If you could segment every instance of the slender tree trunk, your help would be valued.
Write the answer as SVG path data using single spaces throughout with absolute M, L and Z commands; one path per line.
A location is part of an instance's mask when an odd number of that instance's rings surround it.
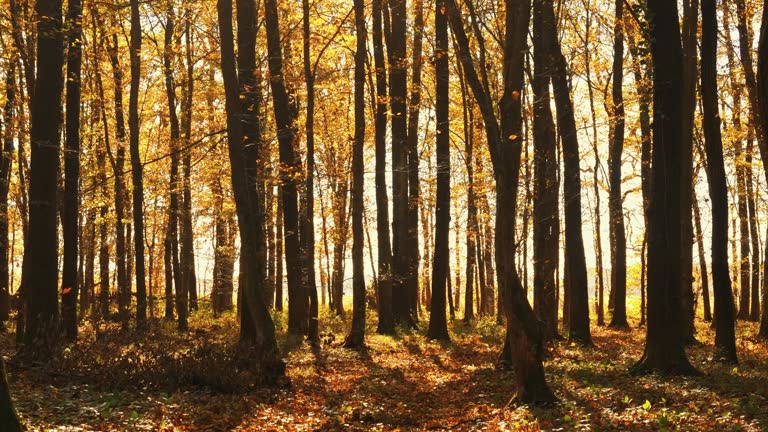
M 383 44 L 382 24 L 383 0 L 373 0 L 372 19 L 372 34 L 376 80 L 375 150 L 375 179 L 377 218 L 377 240 L 379 287 L 378 313 L 379 317 L 377 332 L 381 334 L 393 334 L 395 330 L 394 326 L 393 303 L 393 260 L 391 248 L 386 173 L 387 95 L 387 80 Z
M 283 274 L 284 262 L 283 233 L 283 206 L 282 189 L 278 188 L 277 196 L 276 217 L 276 266 L 275 285 L 276 289 L 275 298 L 275 309 L 279 311 L 283 311 L 283 286 L 284 272 Z
M 419 136 L 419 122 L 421 98 L 421 78 L 423 59 L 422 53 L 424 21 L 423 0 L 412 0 L 414 11 L 412 57 L 412 79 L 410 91 L 410 102 L 408 108 L 407 152 L 408 166 L 408 189 L 407 234 L 408 266 L 406 276 L 405 285 L 410 298 L 409 305 L 409 312 L 411 316 L 418 317 L 417 301 L 419 289 L 419 266 L 420 262 L 419 231 L 419 195 L 420 191 L 419 180 L 419 154 L 418 150 Z
M 68 4 L 67 23 L 67 66 L 66 97 L 65 168 L 64 208 L 62 221 L 63 241 L 62 288 L 62 325 L 66 339 L 73 341 L 77 339 L 77 297 L 81 288 L 77 281 L 79 190 L 80 117 L 82 41 L 82 5 L 80 0 L 70 0 Z
M 131 0 L 130 59 L 131 83 L 129 101 L 130 155 L 132 170 L 133 194 L 134 249 L 135 257 L 136 294 L 137 301 L 136 318 L 137 328 L 142 331 L 146 326 L 147 307 L 146 298 L 146 282 L 145 269 L 144 214 L 143 203 L 144 197 L 143 174 L 143 165 L 140 153 L 140 129 L 138 108 L 139 86 L 141 71 L 141 25 L 139 11 L 139 0 Z M 130 304 L 130 296 L 127 303 Z
M 611 248 L 611 289 L 614 293 L 614 307 L 610 327 L 628 329 L 626 309 L 627 288 L 626 283 L 627 272 L 626 259 L 626 242 L 621 185 L 622 175 L 621 171 L 624 140 L 624 125 L 623 76 L 624 72 L 623 65 L 624 50 L 623 41 L 623 0 L 616 0 L 615 5 L 614 34 L 614 44 L 612 100 L 612 118 L 610 136 L 611 140 L 609 155 L 609 208 Z
M 26 315 L 22 353 L 34 359 L 46 361 L 55 353 L 59 335 L 58 276 L 58 247 L 56 203 L 57 181 L 59 165 L 61 111 L 60 107 L 64 79 L 63 75 L 64 41 L 62 27 L 62 0 L 40 0 L 35 5 L 36 15 L 47 18 L 37 21 L 37 60 L 38 70 L 31 102 L 31 154 L 29 198 L 29 234 L 25 243 L 22 276 L 25 291 Z
M 757 81 L 757 91 L 758 95 L 755 99 L 759 101 L 759 115 L 755 116 L 758 121 L 757 131 L 762 129 L 763 133 L 768 130 L 768 5 L 764 0 L 759 43 Z M 768 338 L 768 278 L 764 277 L 762 289 L 762 314 L 760 324 L 759 336 L 763 338 Z M 760 145 L 761 158 L 764 160 L 765 153 L 768 153 L 768 143 L 765 142 L 765 138 L 758 133 L 758 141 Z M 764 260 L 768 263 L 768 242 L 766 242 L 766 250 L 764 253 Z M 768 177 L 768 168 L 764 165 L 765 172 Z
M 285 83 L 283 72 L 283 62 L 277 5 L 275 0 L 265 0 L 264 4 L 265 10 L 270 79 L 276 126 L 278 137 L 281 168 L 281 184 L 283 204 L 283 215 L 285 251 L 287 270 L 289 298 L 289 309 L 288 332 L 294 334 L 305 334 L 308 329 L 308 317 L 309 307 L 308 296 L 300 282 L 301 270 L 298 229 L 299 228 L 296 177 L 300 169 L 299 160 L 294 151 L 296 135 L 295 125 L 296 107 L 292 105 Z
M 747 145 L 745 160 L 745 164 L 747 195 L 748 218 L 749 222 L 751 246 L 751 280 L 750 284 L 751 290 L 751 301 L 750 320 L 758 323 L 760 316 L 760 260 L 759 233 L 756 203 L 757 199 L 757 188 L 753 187 L 754 182 L 753 165 L 754 141 L 750 135 Z
M 0 123 L 0 136 L 3 142 L 2 155 L 0 159 L 0 328 L 5 328 L 5 322 L 9 320 L 10 308 L 10 278 L 9 255 L 10 250 L 9 243 L 9 207 L 8 198 L 11 180 L 14 148 L 13 135 L 14 121 L 14 105 L 16 101 L 16 88 L 14 61 L 6 68 L 5 85 L 5 91 L 6 99 L 3 113 L 4 127 Z
M 182 115 L 181 122 L 182 137 L 185 147 L 182 160 L 183 168 L 182 196 L 183 200 L 181 216 L 182 221 L 181 242 L 184 292 L 188 295 L 189 311 L 198 310 L 197 285 L 195 267 L 194 238 L 193 227 L 191 169 L 191 147 L 192 109 L 194 85 L 192 50 L 193 43 L 189 13 L 187 8 L 184 19 L 185 49 L 185 64 L 186 68 L 184 82 L 184 90 L 181 102 L 181 111 Z
M 553 0 L 545 0 L 543 10 L 544 16 L 543 23 L 544 33 L 552 64 L 552 75 L 553 91 L 557 113 L 558 130 L 563 143 L 565 230 L 565 235 L 567 255 L 566 264 L 568 268 L 570 297 L 569 339 L 585 344 L 591 344 L 589 317 L 589 304 L 588 285 L 582 233 L 581 212 L 581 192 L 579 148 L 573 106 L 569 91 L 566 62 L 559 45 L 555 23 Z
M 353 313 L 351 329 L 344 343 L 344 347 L 358 349 L 363 348 L 365 344 L 366 290 L 364 274 L 363 253 L 364 238 L 363 233 L 364 189 L 364 152 L 365 130 L 365 63 L 367 36 L 365 25 L 365 9 L 364 0 L 354 0 L 356 39 L 354 83 L 354 117 L 355 127 L 352 166 L 352 229 L 353 245 L 352 249 L 353 271 Z
M 534 110 L 533 126 L 534 146 L 534 201 L 533 205 L 534 225 L 533 231 L 534 263 L 534 308 L 544 327 L 544 338 L 550 341 L 557 337 L 557 312 L 555 272 L 556 267 L 560 233 L 557 215 L 559 211 L 558 198 L 559 183 L 556 174 L 557 169 L 555 128 L 550 105 L 550 94 L 549 90 L 551 79 L 550 63 L 544 36 L 545 29 L 543 7 L 545 3 L 541 0 L 534 0 L 533 8 L 534 72 L 533 76 Z
M 715 295 L 716 330 L 715 341 L 715 359 L 730 363 L 737 363 L 735 336 L 735 315 L 730 278 L 728 270 L 728 253 L 727 248 L 728 220 L 727 183 L 724 164 L 718 102 L 716 52 L 717 48 L 717 33 L 716 4 L 715 0 L 701 0 L 702 22 L 701 83 L 704 117 L 703 127 L 705 137 L 710 197 L 712 204 L 712 250 L 713 288 Z
M 303 34 L 304 68 L 307 92 L 306 132 L 307 146 L 305 184 L 306 207 L 302 215 L 301 228 L 301 240 L 304 260 L 302 273 L 304 288 L 309 297 L 309 307 L 308 340 L 315 342 L 319 341 L 318 318 L 318 305 L 315 269 L 315 241 L 314 218 L 314 167 L 315 163 L 314 136 L 314 111 L 315 107 L 314 72 L 311 68 L 310 57 L 310 11 L 309 0 L 303 0 Z
M 179 242 L 180 234 L 179 223 L 181 206 L 179 192 L 183 188 L 179 176 L 180 154 L 179 156 L 180 128 L 176 107 L 175 83 L 172 66 L 172 59 L 174 51 L 173 43 L 176 19 L 176 14 L 170 2 L 166 18 L 165 33 L 164 37 L 165 47 L 163 54 L 166 92 L 168 103 L 170 126 L 171 159 L 170 176 L 169 223 L 168 231 L 173 281 L 175 288 L 175 302 L 179 331 L 188 331 L 188 316 L 189 312 L 188 295 L 185 290 L 184 277 L 184 270 L 179 251 L 180 247 Z
M 449 260 L 450 191 L 450 153 L 449 106 L 448 26 L 444 3 L 439 0 L 436 2 L 435 25 L 436 125 L 437 194 L 435 216 L 435 243 L 433 263 L 432 292 L 430 320 L 427 335 L 429 339 L 446 341 L 450 339 L 447 326 L 446 307 L 447 294 L 446 283 Z M 467 280 L 467 292 L 471 292 L 471 278 Z M 465 321 L 471 319 L 465 310 Z M 470 311 L 472 306 L 470 301 L 467 305 Z

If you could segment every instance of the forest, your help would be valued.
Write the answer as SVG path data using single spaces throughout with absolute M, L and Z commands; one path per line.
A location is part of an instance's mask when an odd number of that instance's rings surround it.
M 768 0 L 0 0 L 0 432 L 32 431 L 501 430 L 765 431 L 768 417 Z

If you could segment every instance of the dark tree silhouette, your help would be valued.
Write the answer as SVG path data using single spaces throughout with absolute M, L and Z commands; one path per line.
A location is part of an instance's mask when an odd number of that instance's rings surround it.
M 611 290 L 614 294 L 614 305 L 610 327 L 617 328 L 628 328 L 626 309 L 626 278 L 627 274 L 626 255 L 626 243 L 621 185 L 622 176 L 621 171 L 625 123 L 624 115 L 623 86 L 624 29 L 623 22 L 623 12 L 624 0 L 616 0 L 615 5 L 614 34 L 614 53 L 612 73 L 613 77 L 612 94 L 612 118 L 610 136 L 609 165 L 609 209 L 611 252 Z
M 449 76 L 448 53 L 448 25 L 443 2 L 437 0 L 435 14 L 435 45 L 436 103 L 435 107 L 436 113 L 436 153 L 437 173 L 435 221 L 435 241 L 433 262 L 432 291 L 429 326 L 427 336 L 430 339 L 446 341 L 450 340 L 448 332 L 446 312 L 447 294 L 446 286 L 448 275 L 449 251 L 450 201 L 450 152 L 449 121 Z M 471 291 L 471 284 L 467 286 Z
M 64 157 L 65 167 L 64 207 L 62 222 L 63 240 L 62 287 L 62 325 L 66 338 L 72 341 L 77 338 L 77 300 L 80 287 L 77 280 L 79 193 L 80 112 L 82 41 L 82 5 L 80 0 L 70 0 L 68 4 L 67 23 L 67 61 L 66 108 L 65 153 Z
M 299 230 L 296 175 L 300 170 L 300 164 L 294 150 L 296 135 L 295 124 L 296 110 L 291 101 L 287 90 L 283 73 L 283 60 L 277 6 L 275 0 L 266 0 L 264 4 L 265 10 L 269 70 L 271 78 L 270 82 L 279 148 L 281 168 L 280 173 L 283 204 L 283 220 L 285 252 L 287 271 L 289 302 L 289 310 L 288 331 L 293 334 L 305 334 L 308 329 L 309 297 L 300 282 L 301 268 L 299 244 Z
M 351 330 L 344 343 L 344 347 L 358 349 L 363 348 L 365 343 L 366 291 L 364 275 L 363 254 L 364 239 L 363 234 L 364 190 L 364 167 L 365 121 L 365 65 L 367 34 L 365 26 L 364 0 L 354 0 L 356 36 L 357 40 L 355 56 L 354 89 L 355 131 L 354 137 L 352 167 L 352 229 L 353 245 L 352 249 L 353 271 L 353 314 Z
M 377 221 L 378 284 L 378 305 L 379 319 L 377 332 L 383 334 L 392 334 L 394 330 L 393 301 L 393 277 L 392 273 L 393 261 L 390 238 L 389 216 L 386 177 L 386 162 L 387 96 L 387 80 L 383 41 L 382 19 L 383 9 L 383 0 L 373 0 L 372 13 L 372 36 L 376 82 L 375 146 L 375 174 Z
M 31 160 L 29 174 L 29 232 L 24 246 L 23 275 L 26 309 L 26 316 L 22 352 L 30 358 L 47 361 L 55 351 L 59 335 L 57 210 L 56 197 L 59 166 L 61 112 L 60 107 L 64 82 L 63 72 L 64 42 L 62 27 L 62 0 L 41 0 L 36 2 L 35 10 L 39 18 L 37 25 L 37 73 L 34 92 L 31 96 Z
M 533 7 L 533 28 L 534 68 L 532 82 L 534 97 L 533 105 L 534 179 L 533 220 L 534 288 L 534 310 L 544 325 L 544 337 L 550 340 L 558 335 L 558 320 L 557 287 L 555 273 L 558 261 L 560 232 L 558 212 L 559 188 L 555 129 L 550 104 L 551 99 L 550 90 L 551 74 L 543 33 L 544 19 L 541 0 L 535 0 Z
M 639 374 L 657 371 L 669 374 L 689 374 L 697 372 L 689 361 L 684 349 L 683 331 L 684 321 L 681 312 L 680 266 L 681 241 L 679 220 L 681 215 L 680 201 L 679 172 L 682 133 L 680 127 L 682 120 L 682 48 L 677 3 L 662 0 L 649 0 L 647 4 L 650 23 L 650 45 L 653 62 L 653 133 L 650 196 L 648 207 L 648 248 L 647 323 L 646 344 L 643 356 L 632 369 Z
M 727 182 L 724 163 L 718 102 L 716 52 L 717 48 L 717 37 L 716 0 L 701 0 L 702 24 L 701 67 L 701 86 L 704 115 L 703 127 L 705 138 L 710 197 L 712 204 L 712 259 L 713 289 L 715 297 L 715 359 L 731 363 L 737 363 L 735 336 L 735 310 L 728 265 L 728 221 Z
M 514 362 L 518 390 L 517 398 L 524 402 L 550 402 L 556 399 L 546 383 L 542 361 L 544 352 L 542 333 L 534 312 L 527 300 L 515 266 L 514 230 L 522 137 L 522 109 L 521 92 L 523 85 L 524 49 L 530 18 L 530 3 L 526 0 L 506 0 L 505 25 L 510 31 L 506 32 L 504 42 L 504 92 L 501 102 L 501 122 L 496 116 L 489 89 L 480 80 L 470 52 L 469 40 L 464 29 L 462 17 L 454 0 L 445 0 L 446 13 L 451 30 L 456 39 L 458 50 L 457 55 L 483 118 L 497 186 L 496 219 L 496 252 L 497 278 L 507 321 L 507 333 L 501 359 Z
M 243 103 L 241 102 L 234 49 L 232 18 L 233 13 L 231 0 L 219 0 L 217 4 L 218 19 L 221 37 L 222 71 L 225 87 L 227 119 L 227 135 L 231 168 L 232 184 L 241 238 L 241 253 L 244 258 L 241 262 L 245 266 L 241 271 L 242 302 L 241 311 L 241 331 L 240 336 L 241 350 L 249 355 L 249 359 L 265 373 L 265 380 L 284 375 L 284 364 L 281 359 L 276 339 L 274 326 L 262 293 L 264 277 L 264 271 L 262 262 L 257 255 L 258 245 L 264 238 L 262 219 L 258 204 L 252 201 L 252 187 L 249 183 L 249 165 L 258 162 L 247 158 L 248 152 L 244 147 L 244 130 L 241 120 Z M 255 7 L 249 8 L 246 1 L 238 4 L 238 31 L 247 33 L 237 37 L 247 39 L 255 45 L 255 34 L 256 26 Z M 249 55 L 241 50 L 240 55 Z M 247 60 L 241 63 L 248 64 Z

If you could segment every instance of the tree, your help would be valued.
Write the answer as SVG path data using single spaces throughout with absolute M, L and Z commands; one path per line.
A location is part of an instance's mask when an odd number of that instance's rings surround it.
M 352 167 L 352 226 L 353 246 L 352 250 L 353 268 L 353 314 L 351 330 L 344 343 L 347 348 L 362 349 L 365 343 L 366 292 L 363 263 L 363 246 L 364 242 L 363 231 L 364 191 L 364 164 L 363 155 L 365 135 L 365 102 L 364 98 L 365 74 L 365 63 L 367 36 L 365 24 L 364 0 L 354 0 L 356 37 L 357 41 L 355 54 L 354 93 L 355 128 Z
M 67 69 L 66 94 L 65 169 L 64 209 L 62 221 L 63 231 L 62 295 L 62 326 L 67 339 L 74 341 L 77 337 L 77 296 L 80 288 L 77 279 L 79 194 L 80 112 L 80 96 L 81 92 L 80 75 L 82 52 L 82 5 L 80 0 L 72 0 L 68 2 L 67 25 Z
M 170 130 L 170 146 L 171 156 L 170 171 L 168 221 L 165 244 L 165 253 L 170 256 L 166 263 L 166 297 L 170 295 L 170 284 L 172 280 L 176 290 L 175 302 L 179 331 L 188 331 L 189 302 L 183 275 L 184 270 L 180 262 L 179 245 L 179 229 L 180 201 L 179 192 L 181 183 L 179 174 L 180 156 L 180 127 L 176 107 L 175 81 L 173 73 L 172 60 L 174 49 L 173 42 L 176 23 L 173 2 L 169 0 L 164 37 L 163 64 L 166 92 L 168 103 Z M 165 317 L 172 318 L 172 311 Z
M 130 69 L 131 80 L 129 102 L 130 155 L 132 171 L 133 195 L 134 244 L 135 254 L 136 295 L 137 303 L 136 318 L 137 328 L 141 330 L 146 326 L 147 305 L 146 300 L 146 294 L 144 224 L 144 199 L 143 168 L 140 151 L 140 128 L 138 108 L 139 86 L 141 75 L 141 25 L 139 11 L 139 0 L 131 0 L 130 4 L 131 14 L 130 43 Z M 130 297 L 127 302 L 130 304 Z M 130 285 L 128 291 L 130 295 Z
M 612 114 L 613 118 L 611 123 L 609 161 L 609 208 L 611 251 L 611 290 L 614 294 L 614 306 L 610 327 L 624 329 L 628 328 L 626 312 L 626 241 L 623 208 L 623 199 L 621 189 L 621 176 L 622 155 L 624 143 L 624 125 L 625 127 L 623 92 L 622 88 L 624 71 L 623 66 L 624 49 L 623 42 L 624 35 L 623 16 L 623 10 L 624 0 L 616 0 L 615 5 L 614 34 L 614 44 L 612 100 Z
M 4 126 L 0 123 L 0 138 L 3 142 L 2 153 L 0 160 L 0 329 L 5 329 L 5 323 L 9 318 L 11 306 L 10 301 L 9 230 L 9 192 L 11 180 L 14 146 L 13 140 L 14 106 L 16 101 L 15 62 L 15 57 L 13 62 L 9 62 L 6 69 L 5 84 L 6 102 L 3 110 Z
M 530 2 L 523 0 L 506 0 L 505 24 L 507 29 L 504 39 L 504 92 L 500 105 L 501 121 L 496 117 L 489 89 L 481 83 L 470 53 L 469 42 L 463 26 L 463 21 L 455 0 L 446 0 L 445 4 L 449 25 L 457 41 L 458 57 L 483 118 L 497 186 L 496 225 L 496 258 L 499 287 L 507 320 L 505 344 L 502 354 L 504 359 L 514 361 L 518 391 L 517 398 L 524 402 L 550 402 L 556 399 L 546 383 L 542 362 L 544 350 L 542 334 L 533 310 L 528 302 L 516 271 L 515 261 L 514 236 L 518 179 L 522 137 L 522 106 L 520 97 L 523 84 L 523 53 L 530 16 Z
M 314 85 L 315 73 L 311 66 L 310 53 L 310 8 L 308 0 L 302 0 L 303 14 L 303 31 L 304 69 L 307 91 L 306 133 L 307 143 L 305 189 L 306 204 L 302 215 L 300 240 L 302 244 L 303 267 L 302 272 L 304 288 L 308 293 L 310 301 L 310 315 L 308 327 L 308 339 L 314 342 L 319 339 L 318 322 L 318 305 L 315 269 L 314 195 L 315 146 L 314 133 L 315 91 Z
M 375 171 L 377 230 L 378 273 L 379 319 L 377 332 L 381 334 L 394 334 L 393 298 L 393 260 L 390 239 L 389 214 L 386 179 L 386 146 L 387 112 L 387 79 L 383 45 L 382 24 L 383 0 L 373 0 L 372 15 L 372 35 L 376 81 L 375 145 Z
M 757 82 L 757 89 L 759 104 L 759 115 L 757 116 L 758 124 L 763 126 L 757 126 L 758 130 L 768 131 L 768 1 L 764 1 L 761 27 L 759 43 Z M 762 290 L 762 314 L 760 324 L 759 336 L 763 338 L 768 338 L 768 284 L 764 278 Z M 768 262 L 768 248 L 763 256 Z M 761 147 L 761 155 L 766 153 L 764 149 L 765 145 Z M 763 140 L 759 142 L 766 143 Z
M 551 78 L 550 63 L 547 56 L 548 51 L 543 36 L 544 28 L 543 1 L 535 0 L 533 8 L 533 30 L 534 66 L 532 82 L 534 96 L 533 107 L 534 177 L 533 221 L 534 287 L 534 310 L 544 326 L 544 337 L 550 341 L 557 336 L 557 284 L 555 278 L 560 233 L 558 211 L 559 188 L 557 160 L 556 156 L 557 148 L 554 123 L 550 106 L 550 86 Z
M 22 352 L 34 359 L 47 361 L 55 351 L 59 334 L 58 275 L 58 249 L 56 192 L 59 164 L 61 111 L 60 106 L 64 81 L 63 72 L 64 50 L 62 24 L 62 0 L 39 0 L 34 7 L 40 19 L 37 24 L 37 74 L 31 104 L 31 160 L 29 176 L 29 233 L 24 247 L 23 276 L 25 295 L 26 316 Z
M 710 197 L 712 204 L 712 259 L 713 289 L 715 296 L 715 359 L 731 363 L 737 363 L 735 336 L 735 312 L 728 266 L 728 219 L 727 182 L 724 165 L 718 103 L 716 54 L 717 48 L 717 35 L 716 4 L 715 0 L 701 0 L 702 24 L 701 67 L 701 83 L 704 118 L 703 126 L 705 138 Z
M 394 319 L 397 323 L 409 326 L 415 325 L 411 311 L 411 296 L 407 282 L 412 252 L 409 247 L 408 234 L 408 144 L 407 115 L 407 61 L 406 57 L 407 13 L 405 0 L 389 0 L 391 20 L 390 36 L 387 46 L 388 50 L 390 74 L 389 88 L 391 119 L 392 177 L 393 213 L 392 211 L 393 260 L 392 277 L 393 275 L 392 302 Z
M 296 109 L 291 102 L 286 88 L 283 70 L 283 62 L 277 5 L 275 0 L 264 0 L 270 78 L 275 119 L 278 137 L 281 169 L 280 171 L 283 207 L 284 240 L 289 294 L 289 332 L 296 335 L 306 333 L 308 329 L 309 298 L 298 278 L 301 274 L 300 264 L 298 206 L 297 200 L 296 175 L 299 171 L 299 161 L 294 150 L 296 135 L 295 125 Z
M 647 321 L 646 343 L 643 356 L 633 368 L 634 372 L 643 373 L 657 371 L 668 374 L 691 374 L 697 372 L 689 361 L 684 349 L 683 330 L 684 320 L 681 313 L 680 266 L 681 241 L 679 220 L 681 216 L 679 183 L 675 177 L 679 172 L 682 133 L 680 128 L 682 96 L 682 49 L 677 4 L 663 0 L 649 0 L 647 4 L 650 28 L 650 47 L 653 64 L 653 132 L 650 197 L 648 208 L 648 243 L 647 264 L 648 268 Z
M 591 338 L 589 320 L 589 306 L 588 285 L 583 241 L 581 217 L 581 192 L 579 147 L 573 105 L 571 100 L 567 74 L 567 64 L 561 50 L 555 24 L 554 5 L 552 0 L 544 0 L 542 8 L 543 13 L 542 24 L 552 69 L 551 74 L 555 104 L 557 108 L 557 118 L 558 130 L 562 143 L 563 162 L 564 166 L 563 176 L 564 194 L 566 275 L 569 294 L 569 339 L 584 344 L 591 344 Z
M 435 215 L 435 245 L 433 262 L 432 291 L 429 326 L 427 336 L 430 339 L 449 341 L 446 312 L 447 291 L 446 286 L 448 275 L 449 251 L 450 197 L 450 153 L 449 120 L 449 76 L 448 53 L 448 27 L 445 4 L 437 0 L 435 14 L 435 60 L 436 88 L 435 92 L 436 128 L 437 193 Z M 468 292 L 472 285 L 468 283 Z
M 274 326 L 262 293 L 264 277 L 263 261 L 257 256 L 258 246 L 264 237 L 262 220 L 263 214 L 259 212 L 259 206 L 252 201 L 249 184 L 249 164 L 255 164 L 259 161 L 247 159 L 247 153 L 241 120 L 243 105 L 250 102 L 246 96 L 241 103 L 240 85 L 238 78 L 234 52 L 234 38 L 232 20 L 233 13 L 231 0 L 219 0 L 217 4 L 218 21 L 220 30 L 222 75 L 224 80 L 227 117 L 227 138 L 231 168 L 232 185 L 240 234 L 244 268 L 241 269 L 242 305 L 240 329 L 240 340 L 241 352 L 248 355 L 252 364 L 260 369 L 268 380 L 284 375 L 284 364 L 280 358 Z M 238 3 L 238 44 L 242 49 L 241 38 L 255 46 L 256 25 L 255 5 L 246 0 Z M 240 55 L 250 55 L 249 51 L 239 50 Z M 240 63 L 247 65 L 249 60 L 241 58 Z

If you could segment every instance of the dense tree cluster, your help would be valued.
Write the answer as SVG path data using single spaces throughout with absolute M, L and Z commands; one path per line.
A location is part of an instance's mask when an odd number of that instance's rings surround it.
M 760 1 L 576 0 L 444 0 L 302 1 L 300 8 L 286 0 L 83 2 L 79 0 L 3 0 L 0 18 L 0 137 L 0 324 L 15 329 L 20 359 L 46 363 L 77 339 L 80 326 L 116 321 L 124 331 L 144 332 L 158 319 L 177 320 L 179 332 L 189 331 L 189 315 L 209 306 L 216 316 L 236 310 L 240 322 L 238 353 L 266 383 L 285 374 L 273 312 L 287 310 L 287 332 L 319 347 L 321 307 L 345 318 L 351 293 L 352 319 L 344 347 L 365 350 L 368 314 L 375 311 L 378 334 L 392 335 L 428 319 L 427 338 L 450 342 L 449 324 L 461 309 L 465 322 L 493 314 L 507 333 L 498 362 L 515 370 L 517 398 L 524 402 L 554 402 L 543 364 L 547 345 L 566 331 L 570 341 L 591 346 L 591 312 L 598 324 L 628 330 L 627 300 L 641 296 L 641 326 L 646 326 L 645 353 L 633 368 L 638 373 L 697 374 L 684 348 L 696 339 L 694 323 L 699 309 L 716 330 L 714 353 L 717 360 L 737 364 L 736 319 L 761 321 L 759 337 L 768 338 L 768 288 L 759 228 L 766 212 L 761 193 L 768 180 L 768 4 Z M 20 426 L 11 407 L 0 415 L 6 431 Z M 0 397 L 9 408 L 8 384 L 1 380 Z

